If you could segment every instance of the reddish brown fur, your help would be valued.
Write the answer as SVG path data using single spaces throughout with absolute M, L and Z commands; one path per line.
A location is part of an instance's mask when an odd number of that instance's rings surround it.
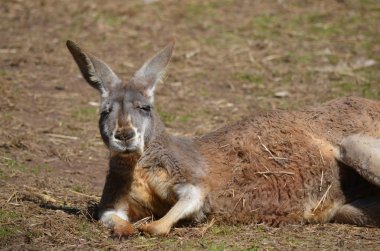
M 346 203 L 356 199 L 374 194 L 379 194 L 379 190 L 374 188 L 359 176 L 352 173 L 346 175 L 351 179 L 350 186 L 351 190 L 342 188 L 342 173 L 349 172 L 345 166 L 336 161 L 334 152 L 342 139 L 350 134 L 361 133 L 380 138 L 379 120 L 380 116 L 380 102 L 351 97 L 332 101 L 323 106 L 303 111 L 293 112 L 284 111 L 262 112 L 254 115 L 232 125 L 224 127 L 216 131 L 197 139 L 201 151 L 207 160 L 209 169 L 210 184 L 213 188 L 212 197 L 212 206 L 216 214 L 231 222 L 265 222 L 277 225 L 289 222 L 301 222 L 305 220 L 323 222 L 331 219 L 326 216 L 320 216 L 329 208 L 333 206 L 333 202 Z M 310 199 L 317 204 L 331 184 L 326 200 L 313 213 L 309 219 L 304 219 L 306 206 Z M 274 155 L 285 159 L 274 160 L 263 145 L 267 147 Z M 321 186 L 322 171 L 323 181 Z

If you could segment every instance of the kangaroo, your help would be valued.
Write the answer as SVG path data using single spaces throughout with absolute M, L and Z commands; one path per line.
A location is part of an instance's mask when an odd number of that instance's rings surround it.
M 380 102 L 356 97 L 340 98 L 319 106 L 297 111 L 278 111 L 258 112 L 237 122 L 222 127 L 201 137 L 188 138 L 169 135 L 154 108 L 154 90 L 163 77 L 174 47 L 174 41 L 146 62 L 134 74 L 128 82 L 123 82 L 106 63 L 85 51 L 72 41 L 67 41 L 67 46 L 86 81 L 100 93 L 100 116 L 99 125 L 101 137 L 110 151 L 109 170 L 99 205 L 99 219 L 118 236 L 128 236 L 138 231 L 155 235 L 166 235 L 177 222 L 184 219 L 199 223 L 209 217 L 231 224 L 240 223 L 265 223 L 271 225 L 336 222 L 361 226 L 380 226 Z M 141 225 L 136 230 L 132 223 L 151 215 L 157 220 Z

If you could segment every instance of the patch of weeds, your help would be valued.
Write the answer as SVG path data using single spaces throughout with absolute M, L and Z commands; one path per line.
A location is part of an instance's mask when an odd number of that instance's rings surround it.
M 186 123 L 193 117 L 189 114 L 184 115 L 178 116 L 178 120 L 183 123 Z
M 240 31 L 254 31 L 254 35 L 259 38 L 262 39 L 272 39 L 279 35 L 279 29 L 276 29 L 276 26 L 278 26 L 282 23 L 277 16 L 269 14 L 261 14 L 263 15 L 258 15 L 253 18 L 248 24 L 240 29 Z
M 206 77 L 207 79 L 207 74 L 206 74 L 203 72 L 195 72 L 193 75 L 192 73 L 191 80 L 195 81 L 204 80 Z
M 228 8 L 228 5 L 233 4 L 233 1 L 229 0 L 216 0 L 214 1 L 207 1 L 193 2 L 185 5 L 184 10 L 184 15 L 188 22 L 186 23 L 190 26 L 203 29 L 206 27 L 213 30 L 218 31 L 219 34 L 222 34 L 226 27 L 225 25 L 221 25 L 214 20 L 221 14 L 220 9 L 224 8 Z M 220 41 L 217 39 L 210 43 L 215 45 L 214 41 L 215 43 Z
M 144 248 L 149 249 L 151 247 L 155 247 L 157 244 L 155 240 L 155 239 L 143 236 L 139 236 L 137 237 L 132 239 L 134 246 L 143 246 Z
M 213 251 L 226 250 L 226 244 L 223 240 L 221 243 L 212 243 L 207 246 L 207 250 Z
M 94 235 L 96 236 L 100 230 L 97 229 L 92 223 L 85 219 L 79 219 L 76 229 L 79 235 L 80 235 L 84 238 L 88 239 L 92 239 L 94 236 Z
M 208 17 L 212 16 L 217 13 L 215 11 L 220 8 L 233 3 L 233 1 L 229 0 L 217 0 L 215 1 L 210 1 L 206 2 L 206 1 L 198 3 L 191 3 L 187 5 L 185 11 L 186 11 L 186 15 L 188 18 L 192 18 L 196 17 L 205 16 L 207 15 Z
M 236 229 L 232 226 L 215 226 L 211 228 L 210 231 L 213 235 L 230 235 L 236 232 Z
M 330 64 L 332 65 L 336 65 L 342 60 L 340 56 L 339 58 L 339 56 L 335 54 L 330 54 L 332 55 L 327 55 L 327 58 Z
M 80 145 L 80 149 L 84 151 L 84 150 L 89 149 L 89 148 L 91 145 L 91 143 L 87 141 L 86 142 L 82 142 Z
M 51 172 L 53 169 L 49 166 L 45 164 L 40 164 L 42 165 L 39 165 L 32 167 L 32 172 L 37 175 L 42 173 L 45 172 Z
M 175 115 L 162 110 L 158 105 L 157 108 L 157 112 L 164 123 L 166 125 L 168 125 L 174 122 L 176 118 L 176 116 Z
M 310 28 L 311 33 L 315 33 L 320 36 L 324 36 L 326 37 L 336 35 L 338 35 L 342 33 L 342 31 L 339 27 L 334 25 L 335 24 L 317 24 L 313 26 Z
M 114 28 L 120 27 L 120 26 L 122 23 L 122 17 L 117 15 L 118 14 L 112 13 L 102 13 L 96 18 L 99 20 L 112 27 L 116 27 Z
M 276 18 L 274 15 L 266 14 L 261 14 L 263 15 L 258 15 L 254 17 L 253 22 L 254 25 L 258 28 L 266 29 L 273 25 L 277 19 Z
M 204 4 L 199 4 L 193 3 L 186 6 L 186 14 L 187 16 L 192 18 L 193 17 L 198 17 L 202 15 L 206 12 L 206 9 Z
M 304 64 L 308 64 L 312 62 L 313 60 L 314 55 L 310 53 L 304 52 L 306 53 L 297 53 L 289 52 L 287 58 L 287 60 L 291 59 L 290 60 L 296 63 Z
M 372 88 L 371 84 L 367 83 L 369 84 L 362 85 L 360 90 L 361 96 L 366 98 L 373 99 L 379 99 L 380 97 L 380 89 L 376 88 Z
M 251 246 L 250 246 L 246 249 L 244 250 L 251 251 L 257 251 L 261 250 L 259 245 L 255 244 Z
M 27 167 L 18 161 L 14 159 L 8 158 L 4 158 L 2 162 L 7 167 L 12 171 L 16 171 L 25 172 Z
M 367 5 L 367 4 L 371 4 L 378 3 L 378 0 L 362 0 L 362 2 L 361 0 L 362 4 Z
M 300 31 L 306 35 L 309 34 L 313 35 L 317 37 L 329 37 L 333 35 L 338 35 L 343 33 L 342 26 L 334 23 L 333 20 L 329 20 L 330 16 L 325 14 L 317 13 L 305 13 L 294 17 L 287 22 L 287 29 L 292 30 L 296 29 Z
M 8 75 L 7 71 L 3 70 L 0 70 L 0 77 L 4 77 Z
M 79 108 L 72 113 L 72 117 L 80 121 L 88 121 L 96 119 L 97 115 L 98 108 L 92 107 L 82 107 L 84 108 Z
M 349 82 L 342 82 L 344 83 L 339 83 L 338 86 L 338 88 L 346 93 L 354 90 L 354 84 Z
M 15 227 L 5 226 L 0 225 L 0 240 L 5 240 L 15 235 L 19 230 L 19 229 Z
M 16 219 L 20 217 L 20 215 L 15 212 L 11 211 L 8 211 L 0 209 L 0 222 L 8 222 Z
M 244 96 L 236 95 L 234 98 L 234 102 L 237 104 L 245 105 L 246 99 L 248 97 Z M 251 94 L 252 92 L 248 90 L 247 89 L 246 94 Z
M 304 244 L 304 241 L 300 239 L 296 239 L 295 237 L 291 237 L 289 236 L 286 238 L 289 244 L 293 246 L 301 246 L 301 244 Z
M 211 92 L 203 87 L 201 87 L 201 89 L 199 91 L 199 95 L 201 95 L 203 97 L 211 97 Z
M 216 36 L 211 36 L 213 37 L 206 37 L 203 39 L 201 38 L 200 42 L 208 46 L 215 46 L 218 42 L 218 40 Z
M 244 82 L 247 82 L 257 84 L 262 84 L 264 82 L 264 78 L 260 76 L 248 73 L 241 72 L 237 72 L 232 75 L 232 79 Z
M 83 30 L 83 25 L 85 22 L 86 17 L 83 14 L 80 10 L 78 10 L 70 16 L 70 23 L 67 29 L 66 30 L 64 37 L 66 37 L 67 38 L 72 36 L 72 34 L 76 34 L 78 31 Z
M 71 189 L 76 192 L 83 193 L 84 193 L 85 195 L 86 191 L 88 191 L 88 187 L 78 184 L 76 184 L 72 186 Z
M 369 82 L 360 84 L 353 82 L 342 82 L 335 84 L 335 86 L 339 91 L 338 95 L 343 96 L 349 95 L 355 93 L 363 97 L 371 99 L 379 99 L 380 97 L 380 89 L 378 88 L 376 83 Z
M 170 238 L 167 238 L 163 240 L 160 240 L 159 244 L 161 244 L 159 245 L 165 247 L 165 249 L 173 249 L 173 250 L 177 249 L 180 243 L 178 243 L 178 240 Z
M 5 240 L 13 236 L 19 232 L 20 230 L 20 228 L 7 223 L 11 223 L 11 222 L 20 218 L 20 215 L 12 211 L 1 210 L 0 208 L 0 240 Z
M 2 115 L 2 118 L 1 118 L 4 124 L 4 122 L 10 122 L 14 120 L 15 119 L 13 115 L 14 114 L 9 113 L 5 113 L 5 111 Z

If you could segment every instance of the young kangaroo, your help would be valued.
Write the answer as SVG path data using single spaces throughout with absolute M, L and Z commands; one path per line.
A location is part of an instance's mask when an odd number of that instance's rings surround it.
M 301 111 L 281 111 L 261 112 L 197 138 L 178 137 L 168 134 L 154 109 L 154 90 L 164 73 L 173 51 L 174 41 L 143 65 L 128 82 L 123 82 L 105 63 L 81 49 L 73 41 L 67 41 L 67 46 L 88 83 L 99 91 L 101 97 L 99 126 L 102 139 L 110 151 L 109 170 L 100 203 L 100 220 L 116 234 L 127 236 L 136 231 L 130 223 L 151 215 L 157 220 L 139 227 L 140 231 L 152 234 L 167 234 L 173 225 L 183 218 L 201 222 L 208 215 L 230 223 L 255 223 L 262 222 L 276 226 L 288 223 L 319 222 L 336 222 L 366 226 L 380 226 L 380 102 L 353 97 L 338 99 L 317 107 Z

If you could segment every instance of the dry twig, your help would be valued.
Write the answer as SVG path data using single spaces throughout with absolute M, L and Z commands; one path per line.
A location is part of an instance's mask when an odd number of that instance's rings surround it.
M 287 160 L 287 158 L 280 157 L 276 156 L 274 156 L 270 150 L 265 146 L 267 145 L 264 145 L 262 141 L 260 136 L 257 136 L 260 142 L 260 143 L 264 148 L 270 155 L 271 156 L 270 158 L 275 160 L 278 163 L 282 165 L 283 163 L 282 164 L 280 160 Z
M 313 213 L 318 209 L 321 204 L 322 203 L 324 202 L 326 198 L 328 193 L 332 186 L 332 184 L 330 184 L 328 188 L 327 187 L 326 191 L 319 201 L 316 206 L 313 210 Z
M 73 140 L 77 140 L 80 138 L 73 136 L 69 136 L 65 135 L 55 134 L 48 133 L 47 135 L 54 138 L 65 139 Z
M 200 231 L 201 231 L 201 236 L 203 237 L 207 230 L 213 226 L 215 222 L 215 218 L 212 218 L 210 222 L 205 226 L 202 227 Z
M 69 191 L 77 195 L 80 195 L 81 196 L 90 198 L 98 200 L 101 198 L 99 196 L 91 195 L 89 195 L 75 191 L 70 189 Z
M 269 174 L 283 174 L 292 175 L 296 174 L 294 172 L 284 171 L 273 171 L 267 170 L 269 171 L 262 171 L 256 172 L 254 173 L 264 175 Z

